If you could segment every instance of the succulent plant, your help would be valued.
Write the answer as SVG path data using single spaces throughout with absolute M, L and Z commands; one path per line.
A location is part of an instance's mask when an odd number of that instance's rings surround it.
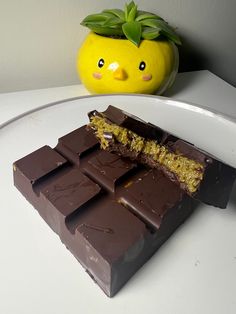
M 181 43 L 179 36 L 176 33 L 173 28 L 169 26 L 167 22 L 159 16 L 155 14 L 148 12 L 144 11 L 140 11 L 134 1 L 132 1 L 125 5 L 124 11 L 120 9 L 111 9 L 103 10 L 101 13 L 88 15 L 81 23 L 81 25 L 86 26 L 94 32 L 100 35 L 105 36 L 115 37 L 126 38 L 138 47 L 142 39 L 154 40 L 157 39 L 166 38 L 172 41 L 176 44 L 180 45 Z

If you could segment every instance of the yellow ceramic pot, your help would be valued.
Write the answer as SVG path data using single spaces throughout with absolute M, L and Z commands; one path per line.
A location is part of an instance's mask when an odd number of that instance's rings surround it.
M 126 39 L 118 39 L 101 36 L 91 32 L 87 36 L 80 49 L 77 58 L 77 70 L 82 82 L 89 92 L 94 93 L 139 93 L 154 94 L 152 93 L 162 94 L 173 82 L 178 71 L 179 59 L 178 50 L 173 42 L 166 40 L 142 40 L 138 47 Z

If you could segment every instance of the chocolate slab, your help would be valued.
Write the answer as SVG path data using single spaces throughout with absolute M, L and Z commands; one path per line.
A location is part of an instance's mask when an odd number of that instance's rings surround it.
M 91 277 L 109 297 L 113 296 L 142 265 L 148 260 L 176 229 L 193 211 L 192 200 L 183 190 L 168 179 L 160 170 L 147 168 L 133 161 L 102 150 L 92 130 L 84 126 L 58 139 L 58 144 L 54 149 L 47 146 L 42 147 L 14 163 L 14 184 L 25 197 L 35 208 L 52 229 L 58 234 L 62 241 L 83 266 Z M 158 280 L 153 273 L 153 280 Z
M 203 177 L 196 191 L 193 192 L 189 191 L 184 183 L 180 181 L 176 175 L 164 166 L 154 160 L 153 157 L 149 157 L 145 154 L 141 153 L 137 153 L 117 141 L 110 141 L 109 145 L 106 149 L 111 152 L 114 152 L 124 157 L 128 157 L 151 167 L 160 169 L 168 178 L 182 189 L 186 191 L 190 196 L 198 200 L 207 204 L 222 208 L 226 208 L 230 195 L 236 176 L 236 170 L 213 157 L 209 154 L 199 149 L 192 144 L 178 138 L 174 135 L 169 133 L 155 125 L 148 123 L 133 115 L 119 109 L 113 106 L 109 106 L 104 112 L 100 113 L 95 110 L 88 114 L 90 119 L 97 115 L 105 118 L 107 121 L 116 125 L 127 129 L 146 139 L 155 141 L 166 148 L 171 152 L 181 155 L 198 163 L 202 166 L 201 170 L 197 169 L 195 170 L 203 172 Z

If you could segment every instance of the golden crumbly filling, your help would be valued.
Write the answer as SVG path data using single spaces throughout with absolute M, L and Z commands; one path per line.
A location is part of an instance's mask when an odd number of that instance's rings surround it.
M 156 142 L 152 140 L 148 140 L 125 128 L 111 123 L 106 122 L 105 118 L 99 116 L 95 116 L 91 118 L 90 126 L 96 130 L 96 134 L 101 144 L 101 148 L 105 149 L 109 147 L 110 141 L 113 139 L 108 139 L 104 134 L 112 134 L 113 138 L 120 143 L 128 148 L 128 149 L 137 153 L 142 153 L 150 156 L 158 163 L 163 166 L 169 171 L 175 174 L 179 181 L 179 182 L 184 183 L 186 187 L 190 193 L 194 193 L 197 189 L 200 183 L 203 178 L 203 165 L 180 154 L 171 152 L 164 146 L 160 145 Z

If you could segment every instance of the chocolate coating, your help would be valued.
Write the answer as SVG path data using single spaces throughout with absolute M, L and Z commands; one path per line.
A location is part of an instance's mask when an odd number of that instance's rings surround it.
M 147 261 L 175 230 L 193 211 L 192 200 L 184 191 L 172 182 L 157 169 L 148 169 L 137 163 L 100 149 L 99 144 L 91 129 L 84 126 L 58 139 L 58 145 L 53 149 L 46 145 L 14 163 L 14 184 L 39 213 L 52 229 L 58 234 L 62 241 L 84 267 L 89 274 L 108 296 L 113 296 L 142 265 Z

